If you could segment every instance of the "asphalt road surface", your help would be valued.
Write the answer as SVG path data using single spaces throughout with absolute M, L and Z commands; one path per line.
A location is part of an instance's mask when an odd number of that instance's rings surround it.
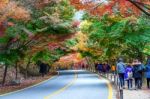
M 11 93 L 3 95 L 0 96 L 0 99 L 112 99 L 112 88 L 110 83 L 106 80 L 102 78 L 101 78 L 97 75 L 87 71 L 83 70 L 62 70 L 64 71 L 59 71 L 59 75 L 40 84 L 26 89 Z

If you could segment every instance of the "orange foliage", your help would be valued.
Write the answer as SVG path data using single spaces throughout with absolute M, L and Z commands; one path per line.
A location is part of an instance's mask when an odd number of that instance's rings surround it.
M 0 3 L 0 22 L 2 22 L 6 20 L 8 18 L 13 18 L 19 20 L 29 20 L 30 18 L 30 16 L 29 11 L 28 11 L 24 8 L 20 6 L 17 6 L 19 5 L 15 2 L 7 0 L 1 0 Z
M 70 0 L 71 5 L 75 6 L 76 9 L 81 10 L 85 10 L 94 15 L 98 15 L 101 16 L 105 14 L 105 13 L 112 14 L 116 11 L 113 10 L 115 10 L 119 11 L 121 15 L 125 16 L 129 16 L 135 14 L 133 15 L 137 15 L 137 16 L 141 14 L 142 10 L 141 12 L 140 9 L 137 8 L 134 4 L 129 1 L 131 0 L 111 0 L 107 2 L 104 2 L 104 0 Z M 146 4 L 150 4 L 150 1 L 148 0 L 137 0 L 135 1 L 141 3 Z M 99 2 L 94 2 L 94 1 L 98 1 Z M 150 12 L 150 10 L 147 11 Z
M 39 9 L 40 8 L 42 8 L 46 6 L 51 3 L 58 3 L 62 0 L 37 0 L 36 5 L 35 3 L 35 7 Z

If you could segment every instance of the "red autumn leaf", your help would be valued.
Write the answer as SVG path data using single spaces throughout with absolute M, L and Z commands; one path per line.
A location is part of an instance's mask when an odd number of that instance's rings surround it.
M 112 14 L 113 14 L 113 11 L 114 13 L 116 9 L 122 16 L 125 16 L 134 15 L 138 16 L 143 12 L 148 15 L 150 16 L 150 9 L 145 6 L 150 6 L 150 1 L 148 0 L 135 0 L 137 1 L 129 0 L 112 0 L 103 2 L 105 1 L 103 0 L 70 0 L 71 4 L 74 6 L 75 6 L 76 9 L 81 10 L 86 10 L 92 14 L 101 16 L 105 14 L 105 13 Z

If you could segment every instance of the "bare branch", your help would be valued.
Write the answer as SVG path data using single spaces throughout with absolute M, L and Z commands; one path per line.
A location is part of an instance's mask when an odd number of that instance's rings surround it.
M 147 15 L 150 16 L 150 13 L 148 12 L 143 8 L 139 6 L 136 2 L 132 0 L 127 0 L 130 2 L 134 5 L 140 10 Z

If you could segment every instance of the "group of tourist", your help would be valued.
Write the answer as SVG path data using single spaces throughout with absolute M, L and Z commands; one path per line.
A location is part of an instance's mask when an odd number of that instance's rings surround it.
M 123 59 L 119 59 L 119 60 L 117 64 L 117 71 L 119 78 L 121 88 L 126 88 L 124 87 L 125 85 L 125 80 L 127 80 L 127 83 L 128 89 L 132 89 L 133 85 L 132 83 L 134 78 L 135 84 L 135 89 L 141 89 L 142 87 L 143 79 L 145 73 L 145 77 L 147 78 L 147 88 L 150 88 L 150 84 L 149 86 L 150 80 L 150 61 L 148 60 L 146 65 L 144 67 L 144 63 L 143 65 L 140 60 L 136 59 L 132 61 L 134 62 L 126 64 L 123 61 Z
M 95 70 L 101 72 L 105 73 L 110 71 L 111 69 L 110 65 L 107 63 L 96 63 L 95 66 Z
M 121 57 L 118 61 L 116 66 L 114 65 L 111 66 L 107 63 L 102 64 L 100 63 L 95 64 L 95 69 L 100 72 L 104 73 L 112 71 L 114 73 L 118 74 L 119 84 L 122 89 L 126 88 L 125 87 L 125 81 L 127 81 L 127 85 L 128 89 L 133 89 L 133 80 L 135 85 L 135 90 L 137 89 L 141 89 L 143 84 L 143 78 L 146 77 L 147 83 L 147 88 L 150 89 L 150 60 L 147 61 L 146 65 L 142 64 L 142 62 L 140 60 L 136 59 L 135 59 L 130 63 L 124 64 L 126 63 L 124 63 L 122 58 Z

